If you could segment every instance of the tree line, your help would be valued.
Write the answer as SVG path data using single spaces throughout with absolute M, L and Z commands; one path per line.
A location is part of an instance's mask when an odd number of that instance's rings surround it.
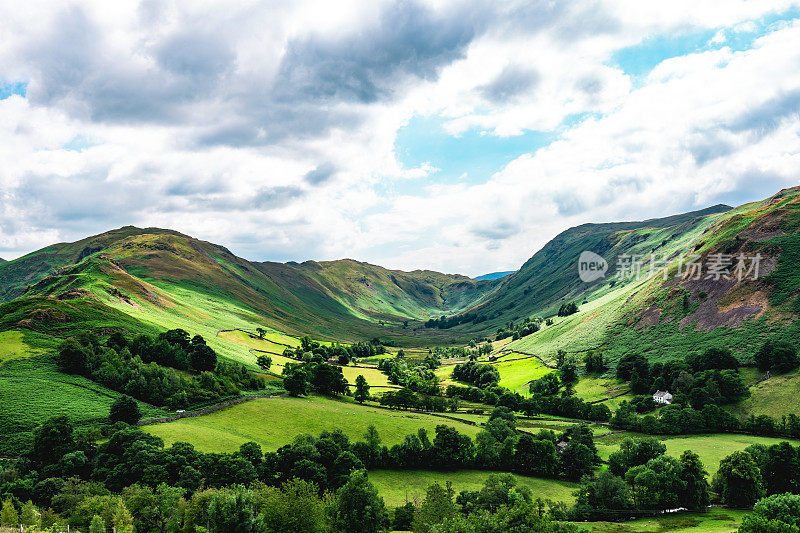
M 97 336 L 91 333 L 83 333 L 62 343 L 57 354 L 57 361 L 61 370 L 67 373 L 82 375 L 106 387 L 151 404 L 177 409 L 240 394 L 242 390 L 257 390 L 265 388 L 264 381 L 238 363 L 218 361 L 216 353 L 206 343 L 202 336 L 196 335 L 190 339 L 188 333 L 177 328 L 155 336 L 141 334 L 129 340 L 118 332 L 111 335 L 105 343 L 101 343 Z

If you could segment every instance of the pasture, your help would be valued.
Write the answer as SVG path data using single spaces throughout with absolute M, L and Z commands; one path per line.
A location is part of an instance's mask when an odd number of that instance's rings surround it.
M 742 511 L 713 508 L 706 513 L 682 513 L 660 517 L 644 518 L 622 523 L 602 522 L 578 523 L 579 526 L 584 528 L 591 533 L 697 533 L 733 533 L 737 531 L 742 519 L 746 512 Z
M 375 486 L 388 506 L 402 506 L 406 501 L 421 502 L 425 497 L 427 487 L 435 482 L 440 483 L 443 487 L 449 480 L 457 495 L 461 490 L 479 490 L 485 481 L 493 472 L 482 470 L 461 470 L 450 472 L 441 472 L 426 470 L 371 470 L 368 475 L 370 480 Z M 577 489 L 577 483 L 559 480 L 546 479 L 512 474 L 519 486 L 526 486 L 530 488 L 534 498 L 539 497 L 555 501 L 574 502 L 572 492 Z
M 290 443 L 298 434 L 318 434 L 325 430 L 340 429 L 353 440 L 360 440 L 369 425 L 375 425 L 384 444 L 390 446 L 402 441 L 406 435 L 417 432 L 418 428 L 425 428 L 433 439 L 435 427 L 441 424 L 453 426 L 460 432 L 473 438 L 480 431 L 478 427 L 429 415 L 360 405 L 349 399 L 333 399 L 317 396 L 306 398 L 285 397 L 254 400 L 203 416 L 183 419 L 169 423 L 142 426 L 144 430 L 160 437 L 168 444 L 179 441 L 192 443 L 198 450 L 206 452 L 233 452 L 244 442 L 253 441 L 259 443 L 263 449 L 273 451 L 283 445 Z
M 500 374 L 500 385 L 514 391 L 524 395 L 528 395 L 528 382 L 538 379 L 553 371 L 553 370 L 545 366 L 535 357 L 528 357 L 529 358 L 513 361 L 499 362 L 493 364 Z M 505 357 L 508 359 L 526 357 L 522 354 L 512 353 Z
M 742 450 L 753 444 L 763 444 L 768 446 L 788 439 L 734 434 L 710 434 L 704 435 L 657 436 L 667 447 L 666 453 L 677 458 L 686 450 L 690 450 L 698 454 L 710 476 L 716 472 L 722 459 L 736 451 Z M 620 442 L 625 435 L 615 435 L 611 442 L 606 441 L 602 438 L 595 441 L 601 458 L 607 460 L 611 453 L 618 450 Z M 642 435 L 634 435 L 638 438 L 642 438 Z M 791 443 L 796 446 L 796 442 Z
M 54 364 L 46 357 L 9 362 L 0 368 L 0 437 L 0 454 L 16 454 L 30 442 L 32 430 L 51 416 L 66 414 L 78 425 L 98 422 L 107 418 L 111 404 L 121 395 L 82 377 L 57 372 Z M 140 403 L 140 408 L 147 417 L 165 416 L 165 412 Z

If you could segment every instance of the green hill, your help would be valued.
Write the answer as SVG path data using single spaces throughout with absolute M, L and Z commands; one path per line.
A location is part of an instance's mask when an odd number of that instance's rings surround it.
M 565 294 L 560 300 L 544 300 L 538 308 L 552 311 L 557 303 L 573 298 L 579 305 L 579 313 L 566 317 L 555 317 L 555 324 L 510 344 L 511 349 L 551 356 L 560 349 L 575 353 L 601 347 L 612 362 L 627 353 L 640 352 L 653 359 L 679 357 L 713 346 L 730 347 L 742 361 L 748 361 L 767 336 L 792 341 L 798 337 L 798 327 L 793 319 L 800 308 L 800 273 L 797 268 L 800 251 L 800 189 L 785 190 L 766 200 L 662 228 L 646 227 L 615 234 L 613 244 L 604 254 L 609 261 L 611 275 L 592 284 L 584 284 L 583 291 L 575 274 L 576 282 L 558 284 L 535 278 L 545 288 L 536 294 Z M 678 276 L 681 261 L 695 255 L 698 262 L 707 265 L 719 254 L 727 257 L 732 274 L 736 257 L 740 254 L 750 257 L 761 254 L 759 279 L 717 279 L 706 271 L 697 279 L 693 276 Z M 622 253 L 648 255 L 659 241 L 664 254 L 669 258 L 666 280 L 661 276 L 624 283 L 614 280 L 615 257 Z M 513 277 L 495 296 L 501 303 L 516 288 Z M 581 243 L 572 243 L 569 254 L 575 262 Z M 496 308 L 499 302 L 492 300 L 486 303 L 486 309 Z M 595 250 L 603 251 L 601 240 Z
M 490 273 L 475 277 L 472 279 L 479 280 L 493 280 L 502 278 L 507 276 L 516 272 L 517 271 L 503 271 L 501 272 L 496 272 Z
M 261 324 L 287 333 L 333 340 L 362 340 L 378 336 L 403 339 L 412 335 L 405 322 L 446 313 L 458 312 L 471 306 L 495 289 L 499 282 L 472 280 L 466 277 L 427 271 L 401 272 L 350 260 L 293 264 L 250 262 L 234 255 L 224 247 L 192 238 L 174 231 L 151 228 L 141 229 L 129 226 L 71 243 L 53 245 L 0 266 L 0 300 L 10 301 L 21 296 L 65 300 L 90 298 L 145 321 L 164 327 L 164 319 L 154 315 L 174 314 L 175 309 L 184 308 L 183 315 L 208 315 L 213 307 L 227 309 L 249 322 L 251 328 Z

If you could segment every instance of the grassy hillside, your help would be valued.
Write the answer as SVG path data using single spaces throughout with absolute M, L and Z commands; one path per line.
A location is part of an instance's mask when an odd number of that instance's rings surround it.
M 121 395 L 80 376 L 64 374 L 58 371 L 51 359 L 45 356 L 26 360 L 19 360 L 8 362 L 0 367 L 0 450 L 0 454 L 17 453 L 31 442 L 33 429 L 47 419 L 55 415 L 66 414 L 79 426 L 106 421 L 111 404 Z M 140 408 L 147 417 L 164 416 L 163 412 L 148 405 L 140 403 Z
M 552 357 L 559 349 L 578 354 L 588 349 L 602 348 L 610 362 L 632 352 L 645 353 L 650 359 L 667 359 L 701 351 L 711 346 L 726 346 L 732 348 L 743 363 L 749 361 L 766 336 L 794 341 L 800 332 L 800 326 L 794 318 L 799 307 L 800 273 L 797 266 L 800 255 L 800 198 L 796 188 L 784 191 L 767 200 L 750 204 L 722 213 L 683 223 L 681 232 L 665 245 L 664 253 L 672 259 L 666 280 L 660 276 L 621 285 L 609 278 L 587 289 L 577 314 L 557 319 L 555 324 L 509 345 L 514 349 Z M 705 271 L 699 280 L 678 276 L 679 261 L 695 254 L 704 263 L 715 254 L 761 256 L 759 280 L 709 279 Z M 640 229 L 630 231 L 618 242 L 639 241 L 625 250 L 632 254 L 642 254 L 665 233 L 677 232 L 675 227 L 660 230 Z M 507 290 L 510 283 L 498 289 L 498 294 Z M 650 234 L 644 240 L 642 232 Z
M 72 243 L 51 246 L 0 266 L 0 301 L 9 301 L 22 295 L 70 298 L 93 296 L 103 302 L 135 315 L 134 310 L 150 309 L 159 312 L 172 307 L 184 307 L 188 313 L 199 302 L 213 302 L 212 307 L 232 309 L 252 327 L 267 326 L 294 335 L 307 335 L 330 340 L 362 340 L 378 336 L 408 344 L 424 342 L 405 323 L 410 320 L 423 319 L 440 314 L 458 312 L 473 305 L 495 289 L 499 282 L 472 280 L 466 277 L 426 271 L 400 272 L 350 260 L 303 264 L 251 263 L 235 256 L 223 247 L 167 230 L 126 227 Z M 452 334 L 441 333 L 437 338 L 449 340 Z

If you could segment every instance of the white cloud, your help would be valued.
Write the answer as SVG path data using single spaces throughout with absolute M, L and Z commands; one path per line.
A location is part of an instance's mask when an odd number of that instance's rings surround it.
M 472 274 L 515 268 L 556 233 L 577 223 L 651 217 L 767 193 L 795 182 L 799 150 L 797 105 L 800 88 L 800 30 L 793 24 L 778 27 L 741 53 L 724 48 L 664 60 L 637 85 L 609 60 L 615 51 L 641 43 L 654 35 L 713 30 L 718 44 L 728 32 L 753 31 L 755 20 L 793 5 L 784 1 L 746 2 L 681 1 L 666 8 L 645 2 L 556 2 L 533 7 L 527 3 L 489 4 L 443 1 L 424 7 L 412 3 L 350 2 L 247 2 L 232 8 L 228 2 L 96 2 L 62 5 L 34 4 L 25 10 L 5 8 L 8 18 L 0 22 L 0 81 L 28 81 L 28 95 L 0 101 L 0 255 L 6 259 L 59 240 L 70 240 L 125 224 L 169 227 L 228 246 L 250 259 L 326 259 L 349 256 L 393 267 L 438 269 Z M 454 136 L 475 128 L 506 139 L 532 129 L 558 131 L 559 140 L 533 154 L 522 155 L 492 176 L 468 175 L 452 184 L 440 182 L 435 162 L 404 169 L 395 155 L 395 133 L 415 115 L 439 115 Z M 563 127 L 565 117 L 586 116 L 578 125 Z M 90 141 L 78 151 L 68 147 L 78 139 Z

